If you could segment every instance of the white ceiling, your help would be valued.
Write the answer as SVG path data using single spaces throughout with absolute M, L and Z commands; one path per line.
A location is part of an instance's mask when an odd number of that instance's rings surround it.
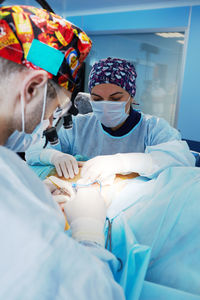
M 50 5 L 55 12 L 65 17 L 68 16 L 85 15 L 99 13 L 104 13 L 125 11 L 147 9 L 152 9 L 168 7 L 181 6 L 185 6 L 200 5 L 200 0 L 46 0 Z M 32 0 L 9 0 L 5 1 L 5 5 L 13 4 L 36 5 L 36 1 Z

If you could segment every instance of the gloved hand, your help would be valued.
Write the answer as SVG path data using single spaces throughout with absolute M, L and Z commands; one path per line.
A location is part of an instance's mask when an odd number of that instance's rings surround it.
M 118 154 L 110 155 L 98 156 L 86 162 L 85 163 L 81 171 L 81 177 L 86 181 L 90 182 L 98 180 L 103 184 L 108 184 L 107 181 L 109 178 L 114 180 L 115 174 L 128 174 L 134 172 L 141 174 L 147 172 L 149 172 L 152 168 L 152 160 L 150 155 L 145 153 L 120 153 Z
M 121 166 L 120 156 L 117 154 L 113 155 L 110 155 L 98 156 L 86 162 L 82 168 L 81 172 L 81 176 L 85 181 L 86 182 L 92 182 L 96 180 L 98 180 L 104 185 L 113 183 L 116 174 L 120 172 Z
M 60 203 L 65 203 L 70 200 L 74 197 L 75 193 L 72 187 L 71 183 L 68 182 L 60 179 L 55 176 L 48 176 L 43 182 L 51 192 L 54 199 L 57 203 L 62 204 Z
M 96 243 L 104 247 L 104 225 L 106 217 L 106 207 L 103 199 L 99 191 L 94 188 L 90 187 L 88 188 L 82 188 L 78 189 L 77 193 L 73 199 L 65 204 L 64 209 L 68 222 L 72 231 L 72 237 L 78 241 L 87 241 Z
M 56 177 L 57 176 L 50 176 L 43 180 L 43 182 L 47 187 L 53 195 L 65 195 L 71 198 L 75 195 L 73 188 L 71 183 Z
M 63 176 L 66 178 L 72 178 L 79 173 L 78 164 L 78 163 L 75 158 L 71 155 L 63 153 L 59 151 L 52 149 L 46 149 L 41 152 L 40 157 L 41 162 L 46 163 L 50 163 L 54 165 L 56 169 L 58 176 Z

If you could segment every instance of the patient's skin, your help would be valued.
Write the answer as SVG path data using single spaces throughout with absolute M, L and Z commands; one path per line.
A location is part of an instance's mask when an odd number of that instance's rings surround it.
M 75 194 L 76 193 L 74 188 L 72 187 L 72 183 L 76 182 L 79 178 L 79 174 L 73 180 L 71 179 L 65 179 L 63 176 L 62 178 L 55 176 L 50 176 L 50 178 L 47 178 L 44 182 L 48 187 L 51 192 L 54 199 L 60 206 L 62 210 L 66 202 L 72 200 Z M 125 186 L 127 181 L 123 179 L 130 179 L 138 176 L 136 175 L 138 174 L 132 174 L 132 176 L 128 175 L 117 175 L 113 183 L 113 184 L 101 186 L 101 188 L 99 183 L 93 183 L 90 187 L 92 186 L 101 192 L 107 207 L 111 204 L 112 200 L 118 196 L 118 195 Z M 53 182 L 57 184 L 61 188 L 57 188 L 55 184 L 53 184 Z M 86 187 L 77 187 L 80 188 L 88 188 Z
M 44 181 L 43 181 L 50 191 L 55 201 L 58 203 L 64 213 L 64 206 L 66 202 L 72 200 L 75 195 L 76 191 L 72 186 L 72 183 L 75 183 L 80 180 L 81 167 L 84 165 L 84 162 L 79 162 L 79 174 L 78 174 L 72 179 L 67 179 L 64 177 L 60 177 L 57 175 L 47 177 Z M 122 189 L 125 187 L 126 183 L 126 179 L 131 179 L 136 177 L 139 175 L 136 173 L 132 173 L 127 175 L 123 175 L 117 174 L 115 178 L 113 183 L 111 184 L 100 186 L 100 184 L 98 183 L 93 183 L 90 187 L 92 186 L 101 192 L 103 198 L 107 207 L 111 204 L 112 200 L 116 198 Z M 80 186 L 76 188 L 88 188 L 86 187 L 82 187 Z

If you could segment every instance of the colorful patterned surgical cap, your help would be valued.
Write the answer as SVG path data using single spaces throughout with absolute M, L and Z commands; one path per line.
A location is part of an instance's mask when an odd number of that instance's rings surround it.
M 77 73 L 82 63 L 90 51 L 92 43 L 88 36 L 79 28 L 59 16 L 45 10 L 30 6 L 17 5 L 11 6 L 0 7 L 0 56 L 4 58 L 32 69 L 42 69 L 48 71 L 48 76 L 58 84 L 69 90 L 72 90 L 77 80 Z
M 115 84 L 126 90 L 131 96 L 132 97 L 134 97 L 136 92 L 136 87 L 135 83 L 137 75 L 136 72 L 135 68 L 133 64 L 123 59 L 116 58 L 112 58 L 108 57 L 109 58 L 100 60 L 94 64 L 90 73 L 88 86 L 89 88 L 89 92 L 91 92 L 92 88 L 97 85 L 102 84 L 108 83 Z

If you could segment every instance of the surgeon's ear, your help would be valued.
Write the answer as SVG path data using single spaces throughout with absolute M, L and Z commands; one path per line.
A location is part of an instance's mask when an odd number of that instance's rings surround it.
M 31 101 L 35 98 L 43 96 L 44 92 L 44 88 L 46 81 L 47 83 L 48 77 L 47 72 L 46 72 L 42 70 L 29 70 L 31 71 L 27 72 L 22 84 L 22 92 L 24 96 L 25 103 L 27 103 Z

